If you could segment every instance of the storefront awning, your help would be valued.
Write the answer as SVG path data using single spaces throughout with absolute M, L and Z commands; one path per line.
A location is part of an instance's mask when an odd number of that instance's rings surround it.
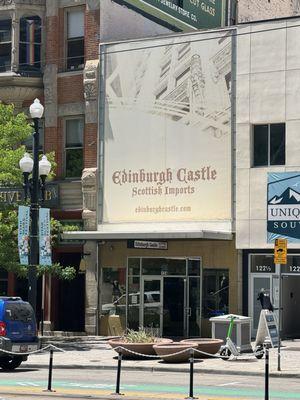
M 125 239 L 205 239 L 228 240 L 232 239 L 232 221 L 210 221 L 208 222 L 154 223 L 141 223 L 107 224 L 98 225 L 98 231 L 81 231 L 65 232 L 62 236 L 62 240 L 103 240 L 108 239 L 112 240 Z

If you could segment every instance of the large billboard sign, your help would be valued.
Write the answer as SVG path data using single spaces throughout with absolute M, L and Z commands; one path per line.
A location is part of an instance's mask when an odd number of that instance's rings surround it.
M 158 19 L 162 20 L 183 30 L 190 28 L 200 29 L 207 28 L 220 27 L 224 25 L 225 11 L 225 7 L 226 1 L 222 0 L 183 0 L 179 1 L 169 0 L 116 0 L 120 3 L 123 3 Z
M 300 172 L 285 172 L 281 173 L 269 173 L 268 175 L 267 212 L 268 216 L 267 221 L 267 239 L 268 243 L 273 243 L 275 239 L 282 238 L 288 239 L 289 243 L 296 242 L 300 242 Z
M 219 34 L 214 33 L 207 35 L 200 34 L 141 42 L 135 42 L 106 46 L 105 107 L 104 152 L 104 206 L 103 223 L 132 222 L 210 221 L 231 221 L 231 215 L 231 45 L 231 36 L 225 33 Z

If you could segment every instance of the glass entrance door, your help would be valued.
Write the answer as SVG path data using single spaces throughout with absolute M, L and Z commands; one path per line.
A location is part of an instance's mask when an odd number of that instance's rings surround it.
M 152 330 L 154 334 L 162 336 L 177 337 L 187 337 L 191 336 L 196 337 L 200 337 L 201 315 L 201 295 L 202 289 L 201 266 L 201 259 L 196 258 L 130 258 L 128 262 L 126 324 L 130 329 L 137 329 L 141 327 Z
M 165 276 L 163 279 L 163 290 L 164 294 L 163 307 L 163 336 L 170 337 L 181 337 L 186 336 L 187 325 L 186 324 L 187 320 L 186 315 L 187 310 L 186 297 L 186 279 L 182 277 L 169 277 Z
M 187 303 L 187 319 L 186 336 L 195 337 L 200 337 L 201 321 L 201 281 L 200 277 L 188 277 L 188 283 L 187 290 L 188 288 L 187 298 L 188 302 Z
M 252 274 L 251 290 L 250 315 L 253 319 L 252 330 L 252 336 L 255 337 L 258 325 L 260 314 L 262 308 L 258 297 L 262 289 L 263 290 L 270 295 L 271 289 L 271 275 L 263 276 L 261 275 L 257 276 Z
M 162 334 L 162 301 L 163 297 L 162 288 L 162 278 L 155 276 L 148 276 L 142 278 L 142 291 L 140 313 L 141 313 L 140 318 L 141 324 L 146 330 L 148 329 L 152 331 L 154 335 L 161 336 Z

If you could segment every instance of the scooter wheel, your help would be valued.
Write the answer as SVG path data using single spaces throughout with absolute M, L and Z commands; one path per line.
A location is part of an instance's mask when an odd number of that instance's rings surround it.
M 256 358 L 258 359 L 262 359 L 264 355 L 264 351 L 262 346 L 258 346 L 255 350 L 254 353 Z
M 229 359 L 231 355 L 231 351 L 227 348 L 223 348 L 225 349 L 221 350 L 220 355 L 221 355 L 223 360 L 225 361 L 229 360 Z

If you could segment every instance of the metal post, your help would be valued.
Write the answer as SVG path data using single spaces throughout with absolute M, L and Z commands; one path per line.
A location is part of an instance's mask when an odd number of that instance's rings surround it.
M 39 260 L 38 237 L 38 222 L 39 202 L 38 198 L 39 188 L 39 153 L 38 155 L 39 148 L 39 121 L 38 117 L 33 119 L 34 124 L 33 145 L 33 166 L 32 177 L 31 200 L 31 218 L 30 241 L 30 262 L 28 274 L 28 300 L 36 314 L 37 281 L 37 275 L 36 268 L 38 264 Z
M 112 395 L 122 395 L 124 394 L 120 393 L 120 384 L 121 368 L 122 357 L 122 353 L 118 353 L 118 359 L 117 376 L 116 385 L 116 389 L 115 393 L 112 393 Z
M 281 371 L 281 329 L 282 309 L 282 279 L 281 268 L 281 264 L 276 264 L 276 267 L 279 266 L 279 290 L 278 309 L 279 307 L 278 314 L 278 354 L 277 370 L 280 371 Z
M 55 390 L 52 390 L 52 377 L 53 361 L 53 350 L 51 347 L 50 352 L 49 366 L 48 381 L 48 386 L 46 390 L 43 391 L 51 392 L 55 392 Z
M 265 400 L 269 400 L 269 349 L 267 345 L 265 345 Z
M 44 331 L 44 317 L 45 301 L 44 296 L 45 298 L 45 274 L 43 274 L 42 279 L 42 296 L 41 313 L 41 324 L 40 326 L 41 334 L 43 337 Z
M 188 399 L 196 399 L 198 398 L 194 397 L 193 390 L 193 381 L 194 363 L 194 349 L 192 349 L 190 350 L 191 354 L 189 359 L 190 365 L 190 375 L 189 392 L 189 397 L 185 398 Z

